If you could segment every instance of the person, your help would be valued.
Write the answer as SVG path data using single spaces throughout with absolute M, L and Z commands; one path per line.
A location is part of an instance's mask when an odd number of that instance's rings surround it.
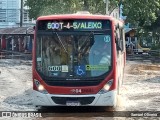
M 131 54 L 135 53 L 133 51 L 133 49 L 134 45 L 131 41 L 130 46 Z
M 102 68 L 106 68 L 111 65 L 111 47 L 110 49 L 111 44 L 110 42 L 106 42 L 102 40 L 103 36 L 99 36 L 99 38 L 98 36 L 96 40 L 95 38 L 95 41 L 90 50 L 89 57 L 89 65 L 94 67 L 95 65 L 95 69 L 91 70 L 91 74 L 92 76 L 96 76 L 101 75 L 107 71 L 108 70 Z
M 60 48 L 57 43 L 53 40 L 52 39 L 51 44 L 49 48 L 51 57 L 50 60 L 51 58 L 51 65 L 60 65 L 61 64 L 60 55 Z
M 98 48 L 96 49 L 93 50 L 93 53 L 89 53 L 92 54 L 92 58 L 90 59 L 90 63 L 92 60 L 92 64 L 97 65 L 101 65 L 106 64 L 110 65 L 111 64 L 110 61 L 111 57 L 110 54 L 107 53 L 107 49 L 105 48 Z
M 111 65 L 111 54 L 107 53 L 107 49 L 105 48 L 104 47 L 102 52 L 101 51 L 101 56 L 102 56 L 100 61 L 99 62 L 100 65 L 107 64 L 107 65 Z M 103 46 L 105 47 L 107 46 Z
M 73 57 L 72 54 L 73 50 L 72 41 L 72 36 L 64 36 L 66 37 L 61 37 L 62 43 L 63 41 L 63 46 L 61 45 L 62 46 L 61 49 L 61 64 L 66 65 L 71 64 L 72 58 Z
M 47 73 L 48 69 L 48 65 L 49 66 L 51 62 L 50 61 L 50 51 L 49 46 L 50 42 L 49 39 L 46 39 L 46 40 L 43 47 L 42 46 L 43 50 L 42 52 L 43 64 L 43 70 L 44 74 L 47 74 L 48 76 L 48 71 Z
M 102 64 L 106 64 L 106 63 L 110 64 L 110 63 L 107 59 L 107 58 L 110 59 L 110 54 L 111 56 L 110 50 L 109 46 L 108 48 L 106 44 L 102 42 L 101 44 L 100 40 L 92 46 L 90 50 L 89 57 L 90 60 L 89 60 L 91 64 L 96 65 Z

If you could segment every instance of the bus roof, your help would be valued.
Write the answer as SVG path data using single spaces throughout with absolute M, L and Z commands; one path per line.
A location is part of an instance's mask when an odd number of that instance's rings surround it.
M 98 15 L 94 14 L 96 15 L 88 14 L 62 14 L 58 15 L 55 15 L 41 16 L 36 19 L 39 20 L 52 20 L 56 19 L 54 20 L 61 19 L 107 19 L 112 20 L 113 18 L 113 17 L 105 15 Z
M 57 15 L 51 15 L 45 16 L 41 16 L 37 18 L 38 22 L 40 20 L 59 20 L 74 19 L 87 19 L 98 20 L 96 19 L 101 20 L 105 20 L 105 19 L 109 20 L 114 21 L 115 24 L 120 23 L 118 24 L 122 27 L 124 23 L 122 20 L 119 20 L 111 16 L 105 15 L 91 14 L 59 14 Z

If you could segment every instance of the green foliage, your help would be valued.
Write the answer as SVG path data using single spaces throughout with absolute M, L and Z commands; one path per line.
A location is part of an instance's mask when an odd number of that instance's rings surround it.
M 90 12 L 94 14 L 96 13 L 105 14 L 105 8 L 106 6 L 103 0 L 26 0 L 28 1 L 24 4 L 28 6 L 29 6 L 29 17 L 32 18 L 36 19 L 39 16 L 43 15 L 58 14 L 76 13 L 77 11 L 81 11 L 85 10 Z M 113 0 L 111 3 L 111 5 L 113 5 L 117 4 L 117 2 L 115 2 L 119 0 Z
M 159 50 L 160 48 L 160 44 L 156 45 L 152 45 L 151 49 L 154 50 Z
M 149 36 L 148 35 L 148 33 L 152 33 L 151 37 L 160 36 L 160 0 L 123 0 L 123 15 L 126 16 L 127 16 L 126 22 L 131 23 L 131 24 L 136 26 L 137 30 L 138 33 L 146 33 L 145 37 Z M 158 44 L 155 42 L 160 40 L 159 38 L 158 40 L 152 39 L 152 45 L 151 49 L 154 50 L 160 49 L 160 45 L 158 42 Z M 138 35 L 139 37 L 139 34 L 137 34 Z
M 137 25 L 141 27 L 148 26 L 149 26 L 154 22 L 155 22 L 158 17 L 157 14 L 160 9 L 160 0 L 124 0 L 123 3 L 124 7 L 123 5 L 123 15 L 128 17 L 127 18 L 126 21 L 135 25 Z
M 29 17 L 32 18 L 36 19 L 38 16 L 54 14 L 60 14 L 75 13 L 78 11 L 86 10 L 94 14 L 100 13 L 101 14 L 105 14 L 106 9 L 105 11 L 106 6 L 104 2 L 104 0 L 27 0 L 26 3 L 27 6 L 29 6 Z M 116 8 L 119 5 L 120 1 L 123 5 L 123 12 L 124 16 L 127 16 L 126 22 L 128 22 L 134 25 L 138 25 L 140 27 L 144 27 L 153 26 L 151 25 L 157 26 L 157 23 L 160 21 L 156 22 L 159 14 L 158 11 L 160 11 L 160 0 L 110 0 L 109 9 L 111 11 Z M 154 23 L 156 24 L 151 24 Z

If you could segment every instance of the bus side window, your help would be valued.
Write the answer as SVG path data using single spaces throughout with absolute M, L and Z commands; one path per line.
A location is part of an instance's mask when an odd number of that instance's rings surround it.
M 116 42 L 116 47 L 117 51 L 120 51 L 121 49 L 121 45 L 120 44 L 122 43 L 120 43 L 119 30 L 116 30 L 116 37 L 115 35 Z
M 120 37 L 121 47 L 121 51 L 124 51 L 124 43 L 125 45 L 124 41 L 124 37 L 123 34 L 124 36 L 123 31 L 124 33 L 123 29 L 120 29 Z
M 117 29 L 116 34 L 116 45 L 117 51 L 124 51 L 124 39 L 123 41 L 124 38 L 123 33 L 123 29 Z

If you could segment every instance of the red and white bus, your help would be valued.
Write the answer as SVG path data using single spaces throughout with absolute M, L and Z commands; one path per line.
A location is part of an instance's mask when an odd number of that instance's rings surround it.
M 123 22 L 115 19 L 110 16 L 103 15 L 81 14 L 68 14 L 66 15 L 58 15 L 42 16 L 37 19 L 34 38 L 33 57 L 33 94 L 36 106 L 116 106 L 117 100 L 117 95 L 119 92 L 119 88 L 122 83 L 123 74 L 125 65 L 125 43 L 123 27 Z

